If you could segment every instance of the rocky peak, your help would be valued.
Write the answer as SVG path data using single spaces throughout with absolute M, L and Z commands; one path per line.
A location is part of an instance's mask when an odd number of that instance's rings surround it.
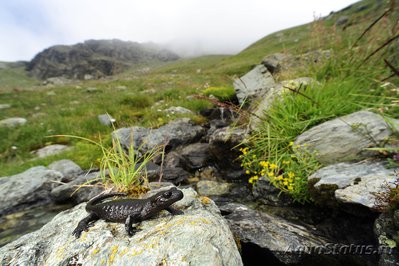
M 88 40 L 84 42 L 73 45 L 57 45 L 48 48 L 36 55 L 33 59 L 27 66 L 27 70 L 34 76 L 43 79 L 60 76 L 72 79 L 94 79 L 119 73 L 136 64 L 158 61 L 163 62 L 170 61 L 179 59 L 177 55 L 154 44 L 142 44 L 134 42 L 113 39 L 111 40 Z

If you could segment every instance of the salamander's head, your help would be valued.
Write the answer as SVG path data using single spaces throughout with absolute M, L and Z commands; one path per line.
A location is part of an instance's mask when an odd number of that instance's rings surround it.
M 182 199 L 183 198 L 183 194 L 181 190 L 179 190 L 175 187 L 172 188 L 168 190 L 162 191 L 158 193 L 153 196 L 151 201 L 151 205 L 159 207 L 163 207 L 165 208 Z

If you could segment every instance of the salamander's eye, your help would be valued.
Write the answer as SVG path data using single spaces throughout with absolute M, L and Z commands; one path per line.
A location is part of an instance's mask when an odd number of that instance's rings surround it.
M 165 198 L 170 198 L 172 194 L 170 191 L 168 191 L 163 194 Z

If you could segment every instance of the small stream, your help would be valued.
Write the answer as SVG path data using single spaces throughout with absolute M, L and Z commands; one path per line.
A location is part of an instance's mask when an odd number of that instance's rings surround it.
M 6 215 L 0 217 L 0 247 L 5 245 L 28 233 L 32 232 L 40 228 L 51 220 L 55 216 L 62 211 L 72 207 L 72 204 L 59 205 L 49 204 L 24 210 L 14 213 Z

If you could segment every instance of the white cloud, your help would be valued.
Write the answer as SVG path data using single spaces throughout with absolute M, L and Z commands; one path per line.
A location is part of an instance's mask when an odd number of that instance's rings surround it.
M 69 44 L 80 42 L 87 39 L 105 39 L 116 38 L 141 42 L 171 43 L 183 45 L 193 45 L 207 53 L 232 53 L 237 52 L 262 37 L 272 32 L 297 25 L 312 21 L 314 14 L 320 15 L 326 15 L 332 10 L 338 10 L 356 1 L 353 0 L 333 0 L 329 1 L 311 0 L 290 0 L 269 1 L 261 0 L 158 0 L 68 0 L 14 0 L 12 10 L 3 8 L 0 3 L 0 60 L 16 60 L 20 59 L 29 60 L 38 52 L 51 45 L 64 43 Z M 29 27 L 18 21 L 24 18 L 24 14 L 29 14 Z M 32 14 L 32 7 L 36 12 Z

